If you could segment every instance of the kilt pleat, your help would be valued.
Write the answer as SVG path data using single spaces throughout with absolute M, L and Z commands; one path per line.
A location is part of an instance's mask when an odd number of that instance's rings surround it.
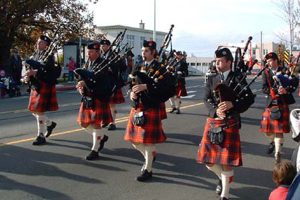
M 179 80 L 176 87 L 176 96 L 178 97 L 187 96 L 187 91 L 185 86 L 182 82 L 182 81 Z
M 225 129 L 225 137 L 224 142 L 220 145 L 212 144 L 209 139 L 208 134 L 210 127 L 212 123 L 217 127 L 224 123 L 224 120 L 218 119 L 208 118 L 206 122 L 202 139 L 199 145 L 197 156 L 197 162 L 201 163 L 212 164 L 216 164 L 234 166 L 242 166 L 242 161 L 241 148 L 239 130 L 236 125 L 230 125 L 233 124 L 237 124 L 238 122 L 237 120 L 231 119 L 226 123 L 230 126 Z
M 103 123 L 104 124 L 108 124 L 113 121 L 112 118 L 111 111 L 109 105 L 107 101 L 102 101 L 98 99 L 95 99 L 95 109 L 87 108 L 86 109 L 83 103 L 80 104 L 80 108 L 79 113 L 77 118 L 77 122 L 83 127 L 85 128 L 89 126 L 89 125 L 93 125 L 95 128 L 100 129 Z
M 128 122 L 126 131 L 124 136 L 124 140 L 133 142 L 134 143 L 139 143 L 150 144 L 161 143 L 165 141 L 166 137 L 162 127 L 161 119 L 160 114 L 160 109 L 154 108 L 150 108 L 144 111 L 144 115 L 146 120 L 145 124 L 141 126 L 135 126 L 133 123 L 133 117 L 136 112 L 139 112 L 144 110 L 140 107 L 139 107 L 136 109 L 132 108 L 130 112 L 130 114 Z
M 260 132 L 267 133 L 288 133 L 290 132 L 289 115 L 289 109 L 288 104 L 279 104 L 279 108 L 281 111 L 281 113 L 282 117 L 278 120 L 272 120 L 270 117 L 270 108 L 265 108 L 264 113 L 263 111 L 260 127 Z
M 164 101 L 163 103 L 160 103 L 160 114 L 161 120 L 167 119 L 167 114 L 166 109 Z
M 110 104 L 120 104 L 125 102 L 125 99 L 123 95 L 122 90 L 121 88 L 120 88 L 116 90 L 113 94 L 110 99 Z
M 56 94 L 56 90 L 55 85 L 50 86 L 45 83 L 46 82 L 41 82 L 40 84 L 40 88 L 38 91 L 33 89 L 31 90 L 29 99 L 28 110 L 30 110 L 32 112 L 39 112 L 54 111 L 58 110 L 58 104 Z

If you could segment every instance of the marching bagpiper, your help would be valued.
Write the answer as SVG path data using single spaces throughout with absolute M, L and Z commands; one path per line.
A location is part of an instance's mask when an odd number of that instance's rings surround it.
M 271 154 L 275 151 L 274 156 L 277 163 L 281 161 L 281 150 L 283 143 L 283 133 L 290 133 L 289 114 L 289 105 L 295 103 L 295 100 L 292 94 L 298 87 L 298 78 L 294 76 L 291 80 L 282 73 L 283 67 L 279 66 L 279 60 L 277 54 L 272 51 L 265 56 L 265 60 L 268 66 L 262 76 L 262 91 L 267 95 L 266 100 L 265 109 L 262 115 L 260 130 L 262 132 L 270 139 L 270 143 L 267 150 L 267 154 Z
M 162 127 L 161 108 L 161 103 L 168 99 L 170 96 L 164 98 L 163 95 L 169 92 L 168 83 L 168 74 L 165 74 L 166 69 L 160 67 L 160 64 L 155 60 L 156 54 L 156 43 L 153 41 L 144 41 L 142 51 L 144 63 L 141 67 L 134 70 L 133 74 L 138 74 L 133 79 L 133 85 L 130 94 L 130 99 L 132 102 L 132 106 L 125 134 L 124 139 L 131 142 L 134 148 L 141 152 L 145 160 L 144 164 L 141 170 L 142 174 L 137 177 L 137 181 L 146 181 L 152 178 L 152 165 L 155 158 L 153 154 L 155 152 L 155 144 L 165 142 L 166 137 Z M 162 70 L 158 79 L 154 78 L 159 70 Z M 140 76 L 146 76 L 143 78 Z
M 46 143 L 45 137 L 49 137 L 52 133 L 54 128 L 56 127 L 56 122 L 49 120 L 45 113 L 45 112 L 50 111 L 54 111 L 58 110 L 58 105 L 57 101 L 55 83 L 56 85 L 56 71 L 58 67 L 55 67 L 55 60 L 51 51 L 46 51 L 51 43 L 51 39 L 45 35 L 41 35 L 38 40 L 36 45 L 37 49 L 30 59 L 26 61 L 25 65 L 29 65 L 29 63 L 34 63 L 39 66 L 34 68 L 33 69 L 31 65 L 25 74 L 24 82 L 28 82 L 31 88 L 28 108 L 37 121 L 37 126 L 38 130 L 36 139 L 31 143 L 34 145 L 41 145 Z
M 117 83 L 116 88 L 111 97 L 109 103 L 112 115 L 112 120 L 113 121 L 108 124 L 108 130 L 116 130 L 116 126 L 115 122 L 117 114 L 116 104 L 121 104 L 125 102 L 125 99 L 122 92 L 122 88 L 125 84 L 125 83 L 121 76 L 121 73 L 126 71 L 127 67 L 124 59 L 121 59 L 121 60 L 110 65 L 110 70 L 113 75 L 116 82 Z M 103 39 L 100 43 L 103 54 L 108 53 L 107 51 L 110 49 L 111 42 L 107 39 Z M 106 126 L 106 124 L 103 125 Z
M 239 132 L 240 126 L 240 113 L 246 111 L 254 101 L 254 96 L 249 88 L 246 88 L 245 90 L 239 98 L 235 97 L 236 91 L 234 91 L 235 86 L 240 82 L 239 78 L 240 74 L 231 70 L 233 60 L 233 56 L 228 48 L 223 48 L 215 51 L 216 60 L 217 74 L 213 76 L 209 76 L 205 87 L 204 98 L 204 103 L 208 110 L 208 117 L 205 126 L 202 140 L 199 146 L 197 161 L 200 163 L 205 163 L 207 168 L 218 176 L 219 182 L 216 189 L 216 193 L 219 195 L 221 200 L 225 200 L 229 198 L 229 193 L 230 185 L 233 180 L 233 167 L 237 167 L 242 165 L 242 160 L 240 138 Z M 245 80 L 240 85 L 244 86 L 247 84 Z
M 176 92 L 175 96 L 170 98 L 171 109 L 170 113 L 172 113 L 176 110 L 176 114 L 180 114 L 181 97 L 186 96 L 187 96 L 186 84 L 185 77 L 189 76 L 188 75 L 188 65 L 184 59 L 184 56 L 182 52 L 180 51 L 176 51 L 175 54 L 176 58 L 176 62 L 175 66 L 170 66 L 173 67 L 174 75 L 176 77 L 177 81 Z
M 103 68 L 100 75 L 95 78 L 92 88 L 88 87 L 86 82 L 87 80 L 80 80 L 76 86 L 80 94 L 83 96 L 77 120 L 81 127 L 85 128 L 87 132 L 92 134 L 93 142 L 90 153 L 86 157 L 87 160 L 96 160 L 99 156 L 99 152 L 103 147 L 108 138 L 107 136 L 101 136 L 101 132 L 102 124 L 107 124 L 112 121 L 112 118 L 109 106 L 109 99 L 110 93 L 99 95 L 95 90 L 101 90 L 101 87 L 105 87 L 108 83 L 99 83 L 103 77 L 109 78 L 109 73 L 107 68 Z M 103 60 L 101 57 L 100 48 L 100 44 L 96 42 L 88 45 L 88 57 L 89 59 L 86 65 L 86 70 L 93 71 Z

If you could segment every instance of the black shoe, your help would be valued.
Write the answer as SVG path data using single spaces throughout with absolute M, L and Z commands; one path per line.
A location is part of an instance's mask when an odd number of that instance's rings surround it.
M 97 152 L 93 150 L 88 154 L 90 155 L 86 156 L 86 160 L 95 160 L 99 158 L 98 152 Z
M 116 125 L 114 124 L 109 124 L 108 129 L 109 130 L 116 130 Z
M 105 141 L 106 143 L 109 137 L 105 135 L 104 135 L 100 142 L 100 145 L 98 149 L 98 153 L 99 152 L 104 148 Z
M 102 126 L 100 127 L 104 128 L 108 126 L 108 124 L 102 124 Z
M 144 170 L 142 174 L 136 178 L 137 180 L 138 181 L 143 182 L 148 180 L 152 178 L 152 172 L 148 172 L 147 170 Z
M 181 114 L 179 107 L 178 109 L 175 110 L 177 110 L 176 114 Z
M 32 145 L 42 145 L 46 143 L 46 141 L 45 137 L 39 136 L 33 141 Z
M 216 193 L 217 195 L 221 195 L 222 191 L 222 182 L 220 178 L 216 187 Z
M 177 109 L 173 107 L 171 111 L 168 113 L 172 113 Z
M 47 130 L 45 136 L 45 137 L 49 137 L 52 133 L 53 129 L 55 128 L 57 124 L 56 123 L 52 121 L 51 125 L 49 126 L 47 126 Z
M 271 142 L 268 147 L 267 152 L 267 154 L 272 154 L 275 148 L 275 146 L 274 142 Z

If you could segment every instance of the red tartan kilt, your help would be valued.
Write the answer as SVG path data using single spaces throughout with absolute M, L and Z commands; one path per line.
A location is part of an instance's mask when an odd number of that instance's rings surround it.
M 289 115 L 289 108 L 287 104 L 280 104 L 279 107 L 282 110 L 281 115 L 282 115 L 280 120 L 274 120 L 270 119 L 270 113 L 269 108 L 265 108 L 264 113 L 263 111 L 262 117 L 260 129 L 260 132 L 267 133 L 288 133 L 290 132 Z
M 83 127 L 85 128 L 89 126 L 89 125 L 93 125 L 93 127 L 98 129 L 101 128 L 102 124 L 110 124 L 108 123 L 112 122 L 112 117 L 110 108 L 108 102 L 104 102 L 98 99 L 96 99 L 95 102 L 95 109 L 90 109 L 84 108 L 83 103 L 81 103 L 79 113 L 77 118 L 77 122 Z
M 126 131 L 124 136 L 124 140 L 133 142 L 134 143 L 139 143 L 150 144 L 161 143 L 165 141 L 166 139 L 162 126 L 159 109 L 155 109 L 153 108 L 147 109 L 144 113 L 146 120 L 145 124 L 142 126 L 135 126 L 133 123 L 133 117 L 135 112 L 137 112 L 141 111 L 141 110 L 140 106 L 137 110 L 133 108 L 131 109 L 129 118 Z
M 167 114 L 166 110 L 165 103 L 160 103 L 160 116 L 161 120 L 167 119 Z
M 121 88 L 120 88 L 116 90 L 113 94 L 110 99 L 110 104 L 120 104 L 125 102 L 125 99 L 123 95 L 122 90 Z
M 183 85 L 181 81 L 178 81 L 176 88 L 176 96 L 178 97 L 187 96 L 187 91 L 185 85 Z
M 41 82 L 40 88 L 38 92 L 35 90 L 31 90 L 29 101 L 28 108 L 31 112 L 39 112 L 54 111 L 58 110 L 58 104 L 56 94 L 56 90 L 55 85 L 51 86 L 47 85 L 45 82 Z
M 217 126 L 225 122 L 222 120 L 217 120 L 212 118 L 208 118 L 205 126 L 203 136 L 201 142 L 199 146 L 197 157 L 197 162 L 201 163 L 212 164 L 216 164 L 234 166 L 241 166 L 242 164 L 241 146 L 240 141 L 239 129 L 234 126 L 230 126 L 237 123 L 237 120 L 230 119 L 227 123 L 230 127 L 225 129 L 225 138 L 223 144 L 221 145 L 212 144 L 208 136 L 208 132 L 210 127 L 210 124 L 213 123 Z

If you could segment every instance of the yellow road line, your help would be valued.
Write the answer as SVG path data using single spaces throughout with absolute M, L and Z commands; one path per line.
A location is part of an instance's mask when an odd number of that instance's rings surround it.
M 0 144 L 0 147 L 4 146 L 9 145 L 17 144 L 31 141 L 35 139 L 35 137 L 31 137 L 33 138 L 29 138 L 17 140 Z M 51 137 L 62 135 L 69 134 L 71 134 L 85 130 L 82 128 L 78 128 L 80 129 L 76 129 L 65 131 L 60 132 L 52 134 Z M 129 116 L 124 116 L 126 117 L 123 117 L 116 119 L 116 123 L 120 123 L 125 122 L 128 120 Z M 182 106 L 181 109 L 185 109 L 201 105 L 204 103 L 196 103 L 198 104 L 193 104 L 185 106 Z M 170 108 L 165 109 L 168 111 L 169 111 L 172 109 Z

